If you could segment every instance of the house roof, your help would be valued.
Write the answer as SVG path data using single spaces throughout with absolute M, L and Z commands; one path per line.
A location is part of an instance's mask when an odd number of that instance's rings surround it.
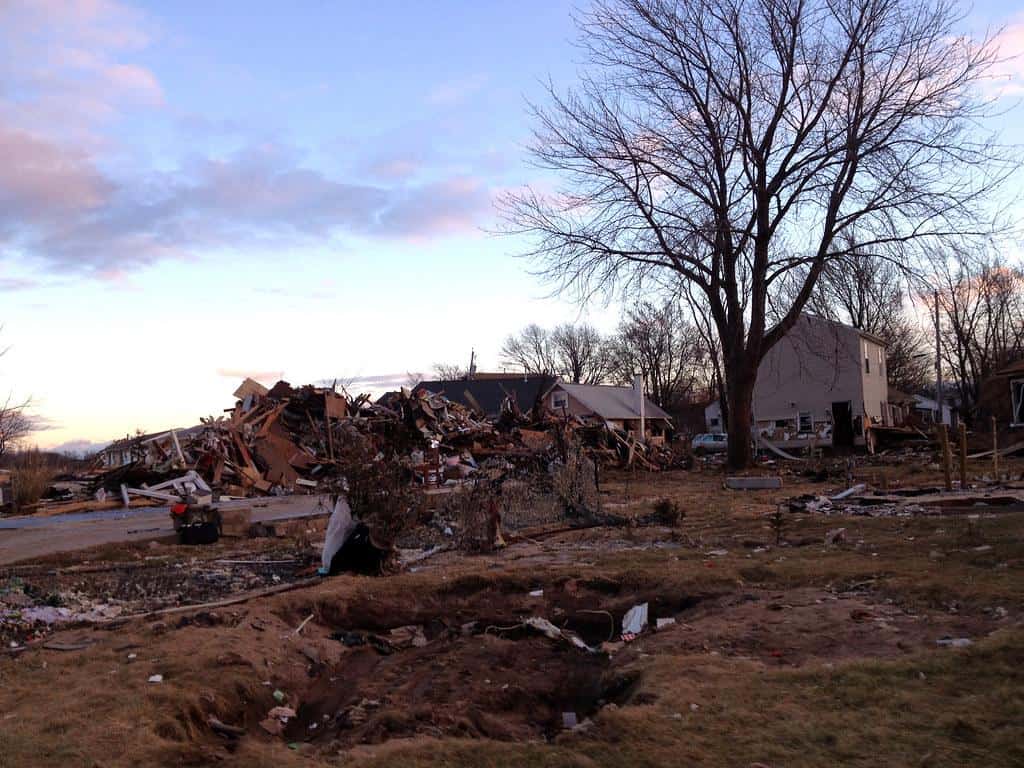
M 601 385 L 570 384 L 559 382 L 553 388 L 560 388 L 601 417 L 607 419 L 636 419 L 640 417 L 635 388 Z M 653 403 L 649 398 L 645 398 L 645 416 L 649 418 L 671 420 L 670 415 Z
M 888 347 L 888 343 L 880 337 L 874 334 L 834 320 L 821 316 L 805 312 L 800 316 L 807 319 L 812 322 L 817 322 L 840 328 L 850 330 L 856 332 L 859 336 L 883 347 Z
M 999 376 L 1005 376 L 1019 374 L 1024 374 L 1024 359 L 1021 359 L 999 370 L 996 375 Z
M 887 395 L 888 401 L 893 404 L 904 403 L 914 403 L 916 401 L 914 396 L 901 391 L 892 386 L 888 387 Z
M 513 396 L 520 411 L 529 411 L 538 399 L 542 397 L 557 380 L 552 376 L 543 374 L 499 374 L 486 373 L 475 374 L 473 379 L 441 380 L 420 381 L 414 389 L 422 388 L 435 393 L 443 393 L 447 398 L 475 410 L 474 400 L 490 417 L 498 415 L 506 396 Z M 468 390 L 470 397 L 465 396 Z

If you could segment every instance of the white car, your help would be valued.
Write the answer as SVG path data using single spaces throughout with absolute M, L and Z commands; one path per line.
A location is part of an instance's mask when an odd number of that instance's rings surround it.
M 727 452 L 728 448 L 728 436 L 723 433 L 706 433 L 696 435 L 691 442 L 691 449 L 694 454 L 701 455 L 711 453 Z

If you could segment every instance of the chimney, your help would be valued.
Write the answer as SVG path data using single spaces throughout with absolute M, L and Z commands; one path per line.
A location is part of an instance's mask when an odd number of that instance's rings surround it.
M 642 375 L 637 374 L 634 379 L 634 388 L 638 402 L 638 408 L 640 420 L 639 439 L 641 443 L 646 443 L 645 406 L 644 384 Z

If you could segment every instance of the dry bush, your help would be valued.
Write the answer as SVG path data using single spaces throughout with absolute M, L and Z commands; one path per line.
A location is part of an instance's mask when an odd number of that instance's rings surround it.
M 565 453 L 565 461 L 554 466 L 552 474 L 553 490 L 563 505 L 566 517 L 577 518 L 592 518 L 600 513 L 600 499 L 597 486 L 595 462 L 586 456 L 578 444 L 573 443 L 568 446 Z
M 417 522 L 419 498 L 409 486 L 409 479 L 407 469 L 396 461 L 378 457 L 370 445 L 350 445 L 340 453 L 339 459 L 344 479 L 339 488 L 346 495 L 354 518 L 365 523 L 369 527 L 373 544 L 382 549 L 391 549 L 399 535 Z
M 456 543 L 461 550 L 474 553 L 489 552 L 494 549 L 496 528 L 496 520 L 500 518 L 502 513 L 499 496 L 500 491 L 497 485 L 487 481 L 476 481 L 467 488 L 450 495 L 444 504 L 444 516 L 454 522 L 456 529 Z
M 42 453 L 36 450 L 21 452 L 18 456 L 12 474 L 14 505 L 15 509 L 21 509 L 38 503 L 48 489 L 54 479 L 59 473 L 59 468 L 54 466 Z

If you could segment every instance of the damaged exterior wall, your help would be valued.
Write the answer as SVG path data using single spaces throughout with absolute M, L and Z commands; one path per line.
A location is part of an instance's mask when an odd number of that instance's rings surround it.
M 851 327 L 805 314 L 784 338 L 770 350 L 760 365 L 754 398 L 754 416 L 759 429 L 785 428 L 805 432 L 809 423 L 815 431 L 834 422 L 833 410 L 836 403 L 849 403 L 856 444 L 864 444 L 864 426 L 872 422 L 883 424 L 888 410 L 888 386 L 885 362 L 885 347 L 881 340 Z

